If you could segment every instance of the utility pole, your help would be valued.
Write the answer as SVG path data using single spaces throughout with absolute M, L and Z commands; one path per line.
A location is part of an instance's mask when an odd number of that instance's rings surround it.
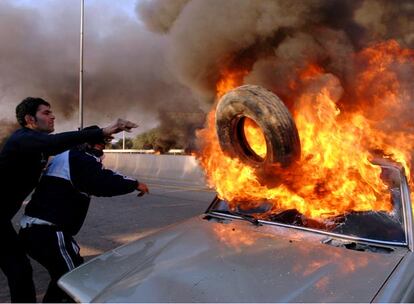
M 84 0 L 79 0 L 81 1 L 80 22 L 80 56 L 79 77 L 79 130 L 83 130 L 83 47 L 84 35 L 83 31 L 84 25 Z
M 123 131 L 123 148 L 121 149 L 125 150 L 125 131 Z

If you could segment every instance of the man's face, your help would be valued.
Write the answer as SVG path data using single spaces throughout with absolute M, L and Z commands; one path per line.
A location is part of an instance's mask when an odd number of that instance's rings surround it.
M 40 105 L 36 113 L 34 122 L 33 123 L 33 129 L 34 129 L 40 132 L 51 133 L 54 131 L 54 122 L 55 118 L 49 106 L 44 105 Z

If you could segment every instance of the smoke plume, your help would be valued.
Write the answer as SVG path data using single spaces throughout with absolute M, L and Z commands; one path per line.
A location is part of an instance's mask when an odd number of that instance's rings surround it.
M 146 23 L 149 29 L 169 37 L 167 55 L 170 69 L 181 82 L 200 93 L 211 95 L 214 91 L 216 83 L 224 69 L 244 65 L 254 71 L 248 81 L 269 82 L 269 76 L 274 78 L 271 82 L 283 92 L 285 85 L 295 74 L 295 69 L 311 61 L 318 61 L 328 70 L 345 79 L 350 73 L 349 58 L 357 51 L 375 42 L 394 38 L 404 47 L 412 48 L 414 44 L 414 3 L 409 0 L 396 2 L 376 0 L 319 0 L 299 1 L 281 0 L 277 1 L 267 0 L 259 1 L 249 0 L 173 1 L 141 1 L 137 5 L 137 13 Z M 270 69 L 275 75 L 268 75 Z
M 168 37 L 153 34 L 145 29 L 133 15 L 129 16 L 121 11 L 114 11 L 106 1 L 85 1 L 84 52 L 84 124 L 106 124 L 119 117 L 127 118 L 139 123 L 141 132 L 156 125 L 160 111 L 200 111 L 198 103 L 188 88 L 178 82 L 170 72 L 165 60 L 164 51 L 168 44 Z M 27 96 L 41 97 L 49 101 L 56 116 L 57 131 L 75 129 L 78 125 L 79 39 L 80 6 L 78 2 L 70 1 L 38 1 L 35 6 L 23 6 L 12 0 L 2 0 L 0 4 L 0 38 L 2 42 L 0 49 L 0 73 L 1 125 L 15 122 L 14 111 L 17 103 Z
M 412 49 L 414 45 L 414 3 L 410 0 L 395 1 L 381 0 L 260 0 L 167 0 L 136 1 L 135 11 L 138 18 L 111 9 L 106 1 L 86 2 L 85 15 L 84 98 L 85 124 L 104 124 L 120 116 L 136 121 L 147 130 L 160 122 L 166 139 L 191 145 L 193 129 L 197 128 L 190 115 L 178 115 L 179 119 L 166 119 L 164 113 L 171 112 L 193 113 L 208 112 L 215 99 L 217 83 L 225 71 L 240 70 L 248 71 L 243 82 L 261 85 L 273 91 L 283 99 L 290 109 L 294 110 L 296 98 L 308 89 L 298 78 L 298 72 L 312 62 L 323 68 L 324 72 L 337 78 L 344 92 L 337 104 L 344 109 L 354 109 L 358 106 L 348 100 L 363 100 L 369 89 L 364 93 L 355 91 L 355 83 L 359 81 L 358 75 L 367 61 L 362 51 L 367 47 L 393 38 L 402 48 Z M 48 5 L 23 6 L 12 0 L 2 0 L 0 4 L 0 92 L 2 120 L 13 122 L 15 105 L 26 96 L 40 96 L 50 101 L 57 116 L 57 130 L 76 128 L 78 101 L 79 29 L 79 7 L 71 1 L 44 1 Z M 407 107 L 394 113 L 387 125 L 390 129 L 396 126 L 412 126 L 410 115 L 414 97 L 412 83 L 414 68 L 412 59 L 404 63 L 395 63 L 393 67 L 403 89 Z
M 247 70 L 244 83 L 261 85 L 275 92 L 294 112 L 297 98 L 311 88 L 300 80 L 299 71 L 305 70 L 310 63 L 322 67 L 324 74 L 337 79 L 341 92 L 337 104 L 342 110 L 356 110 L 362 106 L 383 129 L 397 133 L 402 130 L 414 131 L 411 115 L 414 109 L 414 88 L 411 83 L 414 76 L 413 50 L 414 46 L 414 2 L 410 0 L 397 1 L 377 0 L 277 0 L 247 0 L 171 1 L 156 0 L 139 2 L 136 7 L 137 14 L 145 21 L 148 29 L 163 37 L 168 37 L 166 45 L 166 59 L 170 70 L 178 81 L 191 89 L 198 99 L 213 103 L 216 92 L 216 85 L 225 71 Z M 391 82 L 381 74 L 367 82 L 362 77 L 367 66 L 383 63 L 370 61 L 373 54 L 369 55 L 367 49 L 375 44 L 379 48 L 410 49 L 403 62 L 396 60 L 385 63 L 392 69 L 392 77 L 397 78 L 400 86 L 398 98 L 404 106 L 387 109 L 388 88 Z M 377 117 L 373 110 L 380 107 L 386 108 L 391 115 Z M 383 82 L 383 89 L 379 90 L 371 84 Z M 395 40 L 386 47 L 380 43 Z M 367 104 L 368 100 L 377 100 L 372 104 Z M 387 49 L 386 54 L 395 50 Z

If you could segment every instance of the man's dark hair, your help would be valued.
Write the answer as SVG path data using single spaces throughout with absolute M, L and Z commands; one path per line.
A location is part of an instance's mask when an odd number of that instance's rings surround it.
M 102 144 L 106 145 L 106 141 L 103 137 L 99 139 L 90 140 L 85 143 L 87 143 L 92 146 L 96 144 Z M 101 129 L 100 127 L 96 125 L 91 125 L 93 126 L 89 126 L 82 129 L 84 130 L 96 130 Z
M 50 107 L 50 104 L 46 101 L 41 98 L 29 97 L 27 97 L 18 104 L 16 108 L 16 117 L 18 122 L 22 127 L 26 126 L 25 116 L 28 115 L 35 116 L 39 106 L 44 105 Z
M 101 157 L 104 154 L 103 151 L 99 150 L 94 148 L 95 144 L 101 144 L 106 145 L 106 142 L 104 138 L 100 139 L 90 140 L 82 144 L 77 146 L 77 148 L 78 150 L 87 152 L 97 157 Z M 89 126 L 82 129 L 84 130 L 97 130 L 101 128 L 93 124 L 93 126 Z

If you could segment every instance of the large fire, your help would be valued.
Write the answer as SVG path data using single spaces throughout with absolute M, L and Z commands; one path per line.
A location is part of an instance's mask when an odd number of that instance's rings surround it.
M 372 151 L 379 151 L 387 157 L 402 164 L 408 176 L 410 159 L 414 141 L 414 135 L 401 132 L 393 132 L 385 127 L 387 118 L 401 110 L 409 98 L 399 84 L 392 67 L 396 64 L 414 60 L 414 51 L 401 49 L 396 41 L 389 41 L 368 48 L 360 52 L 355 59 L 365 63 L 363 72 L 358 73 L 355 92 L 351 107 L 340 109 L 338 102 L 344 92 L 338 79 L 316 64 L 310 64 L 298 73 L 302 86 L 309 88 L 299 98 L 291 110 L 299 132 L 302 152 L 301 159 L 294 169 L 286 173 L 286 183 L 282 183 L 277 186 L 261 185 L 255 170 L 235 158 L 231 158 L 222 153 L 216 134 L 214 110 L 209 113 L 207 127 L 197 134 L 203 144 L 203 148 L 198 157 L 207 174 L 209 183 L 217 190 L 219 196 L 234 205 L 243 202 L 247 208 L 256 202 L 266 201 L 272 204 L 272 211 L 294 209 L 311 218 L 320 218 L 342 214 L 349 211 L 359 211 L 376 210 L 390 211 L 392 207 L 387 187 L 380 178 L 381 168 L 371 162 L 373 155 Z M 225 72 L 217 85 L 217 100 L 228 91 L 242 84 L 243 78 L 248 72 Z M 245 125 L 245 134 L 252 149 L 260 156 L 266 155 L 265 141 L 254 121 Z

